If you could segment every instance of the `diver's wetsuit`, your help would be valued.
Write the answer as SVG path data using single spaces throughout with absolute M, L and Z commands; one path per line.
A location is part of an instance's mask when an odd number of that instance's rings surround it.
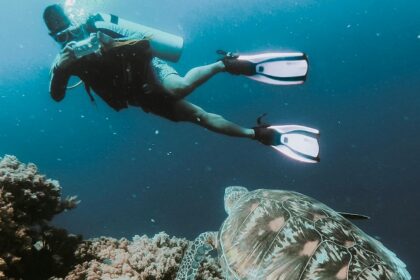
M 134 75 L 127 75 L 126 62 L 119 62 L 106 61 L 107 56 L 88 56 L 80 59 L 73 64 L 68 71 L 64 71 L 56 67 L 57 59 L 54 63 L 52 69 L 52 75 L 50 85 L 50 93 L 54 100 L 59 101 L 64 98 L 69 78 L 73 75 L 80 77 L 85 83 L 85 87 L 90 95 L 90 88 L 105 101 L 109 105 L 117 111 L 126 108 L 130 105 L 142 107 L 147 112 L 151 112 L 177 122 L 173 112 L 173 104 L 176 100 L 164 91 L 161 85 L 163 80 L 169 75 L 178 74 L 175 70 L 163 61 L 155 57 L 149 57 L 144 71 L 133 71 Z M 129 27 L 119 24 L 118 17 L 107 14 L 99 13 L 89 17 L 85 24 L 86 29 L 88 33 L 95 33 L 99 31 L 113 38 L 132 40 L 142 40 L 152 34 L 142 33 Z M 133 66 L 138 66 L 135 61 L 127 61 Z

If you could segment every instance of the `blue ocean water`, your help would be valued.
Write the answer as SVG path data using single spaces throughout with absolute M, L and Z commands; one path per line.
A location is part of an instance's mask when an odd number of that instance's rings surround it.
M 207 1 L 180 0 L 76 1 L 78 9 L 114 13 L 124 18 L 183 36 L 186 42 L 182 58 L 174 67 L 182 74 L 192 67 L 216 61 L 216 49 L 246 52 L 277 50 L 297 50 L 306 52 L 310 61 L 310 72 L 305 85 L 293 87 L 274 87 L 226 74 L 217 75 L 187 98 L 192 102 L 244 126 L 253 127 L 257 116 L 267 111 L 269 121 L 278 124 L 296 123 L 319 128 L 321 132 L 321 163 L 314 165 L 306 165 L 292 161 L 253 141 L 220 136 L 191 124 L 173 123 L 133 108 L 116 113 L 97 98 L 93 105 L 82 88 L 70 91 L 61 103 L 53 102 L 48 93 L 49 67 L 59 48 L 48 35 L 42 20 L 42 10 L 53 1 L 16 1 L 2 4 L 0 42 L 0 156 L 13 153 L 22 161 L 36 163 L 43 174 L 60 181 L 65 195 L 78 195 L 82 202 L 77 209 L 61 215 L 53 223 L 88 237 L 107 235 L 117 237 L 165 231 L 170 234 L 192 238 L 204 231 L 217 229 L 225 217 L 223 206 L 223 192 L 227 185 L 242 185 L 251 188 L 273 188 L 295 190 L 314 197 L 337 210 L 361 213 L 373 217 L 370 221 L 357 223 L 363 230 L 378 238 L 407 264 L 414 280 L 419 277 L 418 252 L 420 230 L 418 204 L 420 197 L 419 183 L 420 133 L 420 1 L 337 1 L 270 1 L 266 0 L 226 1 L 219 0 Z

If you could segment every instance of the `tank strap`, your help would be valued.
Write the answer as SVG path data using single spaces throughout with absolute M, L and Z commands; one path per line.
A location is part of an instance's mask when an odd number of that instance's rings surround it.
M 85 82 L 84 84 L 85 86 L 86 93 L 87 93 L 89 97 L 91 102 L 95 104 L 95 100 L 91 92 L 91 89 L 89 85 Z
M 96 22 L 100 21 L 104 21 L 103 17 L 98 13 L 90 16 L 89 17 L 86 21 L 85 25 L 87 30 L 89 33 L 96 32 L 98 31 L 95 25 Z
M 111 19 L 111 23 L 116 24 L 118 24 L 119 20 L 119 17 L 115 15 L 111 14 L 110 13 Z

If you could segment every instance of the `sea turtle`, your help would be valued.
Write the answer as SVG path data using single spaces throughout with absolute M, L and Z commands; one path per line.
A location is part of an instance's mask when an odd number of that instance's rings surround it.
M 404 263 L 397 258 L 395 254 L 386 248 L 378 241 L 365 233 L 353 224 L 341 214 L 310 197 L 290 191 L 261 189 L 249 192 L 245 187 L 226 187 L 224 202 L 228 216 L 218 232 L 207 232 L 200 234 L 186 252 L 177 275 L 177 280 L 194 280 L 201 261 L 210 250 L 217 248 L 225 279 L 243 279 L 254 280 L 259 279 L 302 280 L 346 280 L 350 279 L 365 280 L 407 280 L 412 279 Z

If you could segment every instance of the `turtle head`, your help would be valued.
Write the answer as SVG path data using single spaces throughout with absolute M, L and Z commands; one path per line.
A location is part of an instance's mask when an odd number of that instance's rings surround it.
M 239 199 L 248 192 L 248 189 L 244 187 L 240 186 L 230 186 L 225 189 L 224 202 L 225 211 L 229 216 L 231 212 L 231 210 Z

